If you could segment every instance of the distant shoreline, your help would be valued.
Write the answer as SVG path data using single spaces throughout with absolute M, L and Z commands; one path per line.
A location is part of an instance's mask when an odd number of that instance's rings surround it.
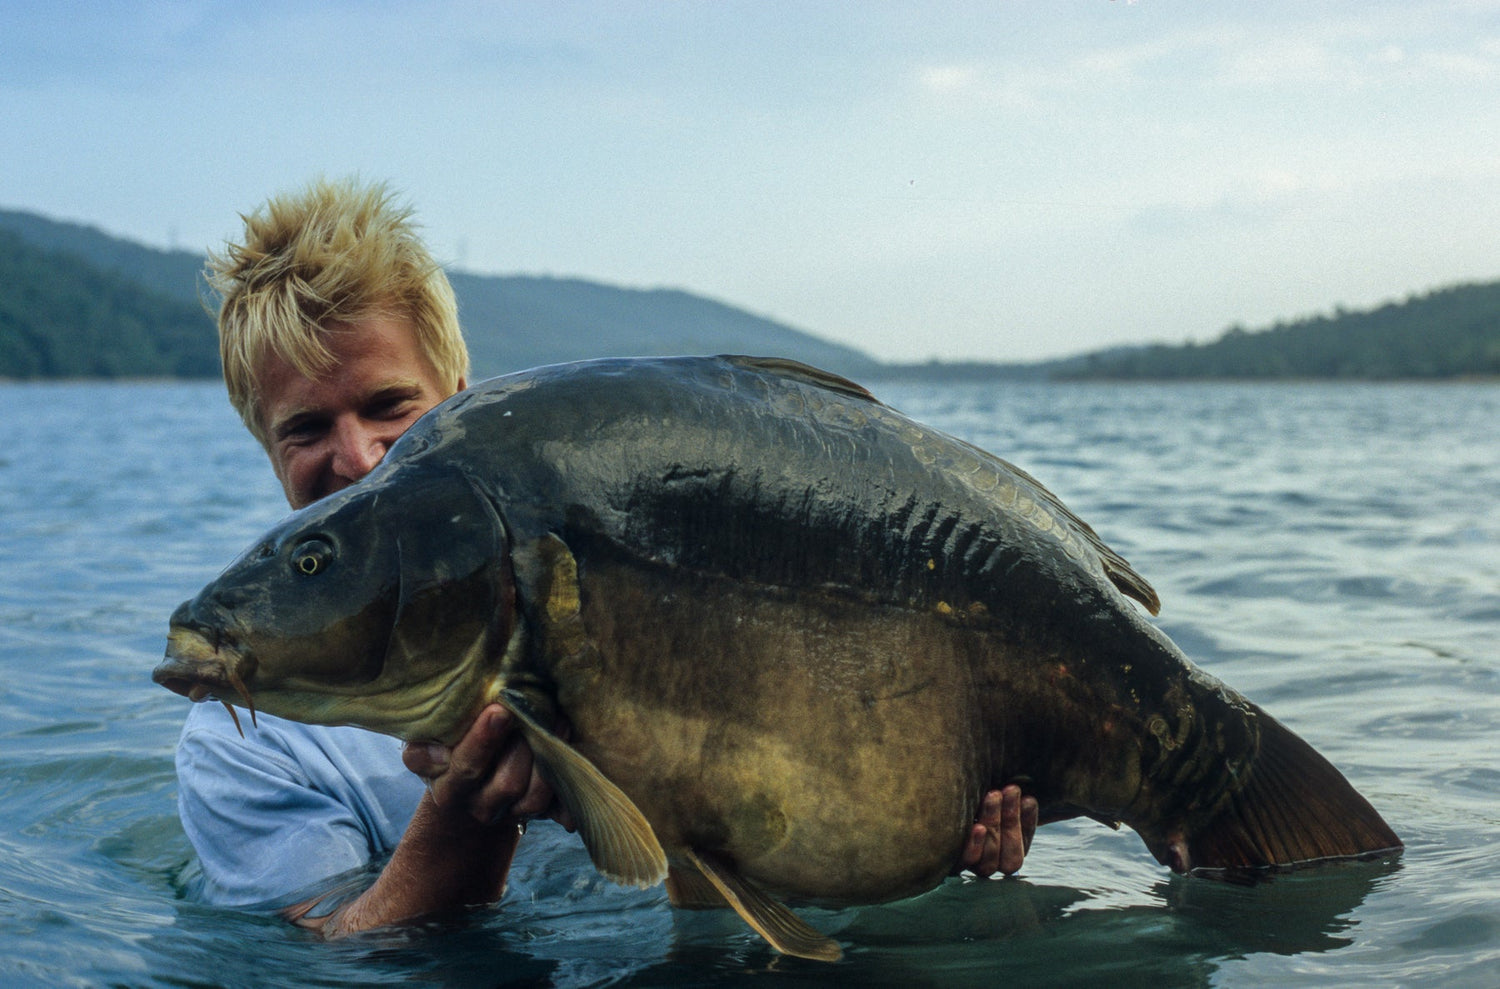
M 942 385 L 1035 384 L 1058 386 L 1081 385 L 1130 385 L 1134 386 L 1243 384 L 1248 385 L 1284 384 L 1291 385 L 1409 385 L 1413 384 L 1492 385 L 1500 384 L 1500 375 L 1411 376 L 1407 377 L 1323 377 L 1301 376 L 1269 377 L 1232 376 L 1204 377 L 1091 377 L 1083 378 L 1050 376 L 1043 374 L 1019 375 L 1003 372 L 987 376 L 969 373 L 946 377 L 931 372 L 911 375 L 898 372 L 883 372 L 855 377 L 857 383 Z M 130 385 L 179 383 L 224 384 L 220 377 L 158 375 L 154 376 L 68 376 L 20 378 L 0 376 L 0 386 L 58 384 L 91 385 Z M 506 371 L 483 377 L 475 377 L 476 381 L 515 372 Z

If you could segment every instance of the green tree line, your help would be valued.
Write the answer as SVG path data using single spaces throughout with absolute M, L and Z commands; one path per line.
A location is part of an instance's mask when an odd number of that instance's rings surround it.
M 21 379 L 71 377 L 104 378 L 141 377 L 216 377 L 220 372 L 214 323 L 202 307 L 145 287 L 119 273 L 98 269 L 72 253 L 39 249 L 11 231 L 0 229 L 0 377 Z
M 1341 310 L 1252 332 L 1237 325 L 1209 344 L 1159 345 L 1107 356 L 1095 355 L 1064 374 L 1070 378 L 1142 379 L 1287 378 L 1348 379 L 1434 379 L 1473 376 L 1500 376 L 1500 283 L 1457 285 L 1366 311 L 1352 312 Z

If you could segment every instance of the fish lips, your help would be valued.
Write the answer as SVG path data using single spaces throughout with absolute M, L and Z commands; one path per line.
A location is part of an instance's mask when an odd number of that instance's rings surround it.
M 218 634 L 212 638 L 202 632 L 174 621 L 169 633 L 165 657 L 152 671 L 152 681 L 195 702 L 234 699 L 246 707 L 252 701 L 244 685 L 252 675 L 256 664 L 252 658 L 229 645 Z

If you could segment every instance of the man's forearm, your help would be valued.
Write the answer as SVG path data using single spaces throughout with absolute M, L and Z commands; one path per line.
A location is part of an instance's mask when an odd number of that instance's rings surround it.
M 491 826 L 479 824 L 466 814 L 441 812 L 429 795 L 424 795 L 409 827 L 385 868 L 367 890 L 324 918 L 298 917 L 295 908 L 287 913 L 299 924 L 321 930 L 326 937 L 335 937 L 455 911 L 472 906 L 500 900 L 520 834 L 514 820 Z

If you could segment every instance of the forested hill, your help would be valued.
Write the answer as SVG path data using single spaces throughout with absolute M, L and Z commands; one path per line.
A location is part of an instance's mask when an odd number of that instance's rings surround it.
M 1008 379 L 1227 379 L 1286 378 L 1371 379 L 1500 376 L 1500 282 L 1454 286 L 1367 311 L 1334 313 L 1253 331 L 1233 327 L 1212 343 L 1131 347 L 1029 365 L 966 363 L 882 364 L 864 354 L 725 304 L 681 291 L 627 289 L 576 279 L 455 273 L 451 275 L 474 364 L 474 379 L 541 364 L 603 356 L 734 353 L 790 357 L 862 380 L 905 378 L 943 383 Z M 30 213 L 0 210 L 0 378 L 218 376 L 217 346 L 212 319 L 203 305 L 200 253 L 152 249 L 80 224 L 63 223 Z
M 76 254 L 40 249 L 10 230 L 0 228 L 0 378 L 115 377 L 214 377 L 220 372 L 213 324 L 200 305 L 154 291 L 118 272 L 95 267 Z
M 480 276 L 455 271 L 449 275 L 460 304 L 460 316 L 478 377 L 551 363 L 609 356 L 740 353 L 788 357 L 856 378 L 865 377 L 880 366 L 874 359 L 851 347 L 836 344 L 726 304 L 674 289 L 629 289 L 585 280 L 528 276 Z
M 1123 379 L 1434 379 L 1500 376 L 1500 282 L 1453 286 L 1369 310 L 1314 317 L 1254 331 L 1233 327 L 1210 344 L 1144 347 L 1127 352 L 1092 356 L 1057 377 Z
M 153 249 L 77 224 L 63 223 L 25 212 L 0 210 L 0 378 L 163 376 L 218 376 L 217 347 L 213 322 L 202 303 L 201 254 Z M 476 379 L 546 363 L 609 356 L 737 352 L 791 357 L 858 378 L 881 366 L 867 355 L 722 303 L 681 291 L 627 289 L 580 280 L 522 276 L 494 277 L 451 273 Z

